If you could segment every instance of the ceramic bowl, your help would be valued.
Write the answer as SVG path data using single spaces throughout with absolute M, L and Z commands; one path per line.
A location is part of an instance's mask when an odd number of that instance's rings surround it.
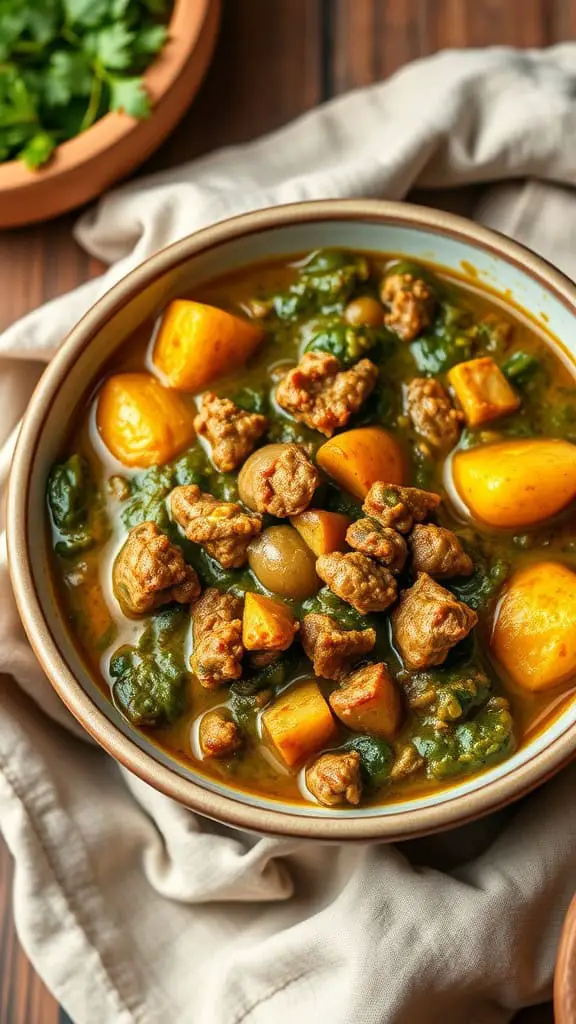
M 32 172 L 16 159 L 0 165 L 0 228 L 13 227 L 49 219 L 85 203 L 99 195 L 146 160 L 182 118 L 199 88 L 212 56 L 219 24 L 221 0 L 175 0 L 168 40 L 158 57 L 145 73 L 144 79 L 153 109 L 149 119 L 139 120 L 122 113 L 109 113 L 82 134 L 60 145 L 46 167 Z
M 71 415 L 89 392 L 111 354 L 138 325 L 157 314 L 170 300 L 209 279 L 263 259 L 325 247 L 386 251 L 434 261 L 462 275 L 468 272 L 500 292 L 509 294 L 554 336 L 565 340 L 576 357 L 576 287 L 555 269 L 519 245 L 459 217 L 415 206 L 375 201 L 328 201 L 298 204 L 259 211 L 218 224 L 170 246 L 132 272 L 97 303 L 69 335 L 42 378 L 29 407 L 15 452 L 8 502 L 9 556 L 14 588 L 22 619 L 32 645 L 56 691 L 91 735 L 120 762 L 150 784 L 203 815 L 258 832 L 331 840 L 366 839 L 396 840 L 461 824 L 510 802 L 552 775 L 573 756 L 576 740 L 576 700 L 506 762 L 441 791 L 379 807 L 342 810 L 292 804 L 239 792 L 171 759 L 126 722 L 92 682 L 63 624 L 50 583 L 45 515 L 45 489 L 49 468 L 60 452 Z

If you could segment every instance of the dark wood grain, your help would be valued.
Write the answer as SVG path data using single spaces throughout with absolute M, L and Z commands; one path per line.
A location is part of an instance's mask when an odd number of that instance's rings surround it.
M 190 113 L 140 173 L 145 173 L 174 165 L 217 147 L 244 141 L 270 131 L 335 94 L 383 79 L 411 60 L 447 47 L 478 47 L 499 44 L 523 47 L 540 46 L 576 37 L 576 0 L 224 0 L 223 26 L 212 66 Z M 45 225 L 0 234 L 0 330 L 45 300 L 67 291 L 101 269 L 75 243 L 70 232 L 77 215 L 72 214 Z M 0 842 L 0 1024 L 70 1024 L 31 967 L 18 944 L 13 925 L 10 900 L 12 869 L 7 851 Z M 519 1015 L 524 1024 L 545 1024 L 553 1019 L 549 1006 Z

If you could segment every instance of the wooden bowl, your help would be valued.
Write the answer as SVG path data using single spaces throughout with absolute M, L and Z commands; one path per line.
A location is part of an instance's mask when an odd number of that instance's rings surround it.
M 145 73 L 144 79 L 153 109 L 149 119 L 139 120 L 122 113 L 108 113 L 85 132 L 61 145 L 45 168 L 31 172 L 17 159 L 0 165 L 0 228 L 14 227 L 51 218 L 93 199 L 144 162 L 181 119 L 199 88 L 212 56 L 219 24 L 221 0 L 176 0 L 170 24 L 168 41 L 156 60 Z
M 554 1008 L 556 1024 L 573 1024 L 576 1020 L 576 895 L 570 906 L 564 925 L 560 940 L 554 980 Z

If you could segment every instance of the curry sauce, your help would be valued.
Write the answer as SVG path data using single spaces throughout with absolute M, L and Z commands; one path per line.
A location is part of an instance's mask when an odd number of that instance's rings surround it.
M 572 700 L 576 676 L 569 634 L 576 632 L 576 392 L 572 368 L 552 339 L 522 312 L 469 281 L 394 256 L 325 251 L 249 268 L 201 287 L 143 327 L 119 350 L 73 424 L 66 447 L 48 482 L 48 520 L 53 540 L 52 574 L 64 617 L 91 674 L 129 720 L 172 756 L 233 787 L 279 799 L 347 806 L 384 803 L 432 791 L 505 759 Z

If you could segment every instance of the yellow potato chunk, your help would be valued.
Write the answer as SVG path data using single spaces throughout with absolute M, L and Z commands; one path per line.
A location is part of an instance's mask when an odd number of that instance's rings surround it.
M 464 411 L 468 425 L 473 427 L 492 420 L 511 412 L 518 408 L 520 400 L 504 375 L 491 357 L 484 357 L 457 364 L 449 371 L 448 378 Z
M 499 605 L 491 642 L 494 653 L 515 683 L 522 688 L 531 692 L 545 691 L 566 682 L 576 675 L 576 573 L 557 562 L 543 562 L 528 566 L 514 574 Z
M 456 453 L 452 465 L 453 480 L 457 491 L 473 517 L 495 527 L 512 528 L 529 526 L 544 520 L 558 513 L 576 497 L 576 446 L 564 440 L 544 439 L 521 439 L 480 446 Z
M 243 619 L 243 644 L 246 649 L 252 651 L 270 650 L 275 651 L 284 651 L 290 646 L 299 627 L 291 610 L 283 601 L 255 593 L 247 592 L 245 596 Z
M 242 366 L 253 353 L 265 335 L 261 327 L 215 307 L 189 300 L 174 300 L 166 309 L 159 328 L 153 352 L 153 362 L 174 388 L 194 392 L 202 389 L 215 379 Z
M 150 374 L 137 372 L 117 374 L 108 378 L 103 385 L 98 396 L 96 416 L 98 430 L 106 447 L 123 464 L 130 467 L 146 468 L 169 461 L 191 442 L 194 436 L 194 410 L 186 405 L 175 391 L 164 387 Z
M 382 428 L 376 426 L 359 428 L 344 432 L 332 438 L 319 448 L 316 458 L 318 466 L 334 479 L 341 488 L 358 498 L 363 499 L 375 481 L 402 485 L 405 481 L 405 465 L 403 455 L 399 445 L 394 437 Z
M 356 671 L 346 679 L 343 686 L 331 693 L 329 700 L 331 708 L 344 725 L 357 732 L 368 733 L 390 740 L 395 736 L 401 724 L 402 710 L 399 690 L 382 662 L 368 665 Z
M 290 518 L 291 524 L 298 532 L 308 547 L 318 556 L 336 551 L 343 551 L 347 549 L 346 540 L 346 533 L 351 521 L 349 517 L 341 514 L 319 509 L 309 509 L 299 514 Z
M 315 681 L 311 680 L 299 684 L 282 693 L 262 714 L 263 733 L 276 754 L 289 769 L 296 769 L 321 748 L 331 741 L 336 732 L 336 725 L 328 705 Z

